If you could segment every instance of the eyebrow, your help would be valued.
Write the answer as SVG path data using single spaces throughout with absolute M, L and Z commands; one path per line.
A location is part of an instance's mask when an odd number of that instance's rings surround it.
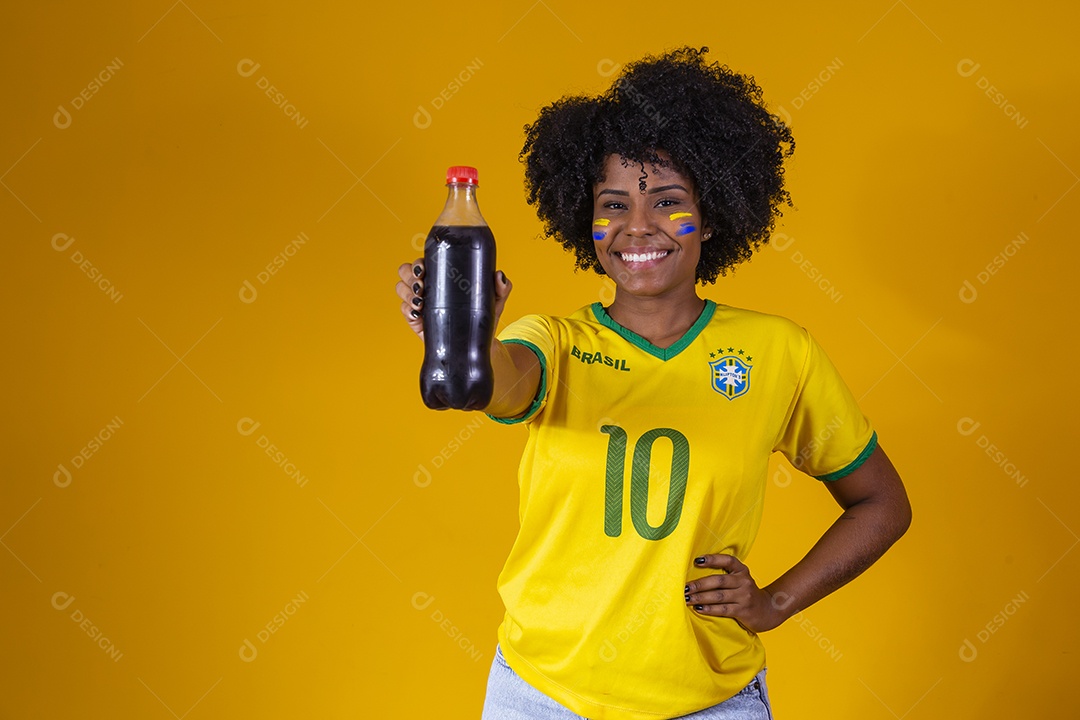
M 689 191 L 684 187 L 678 184 L 670 184 L 649 189 L 647 194 L 652 194 L 674 189 L 681 190 L 688 193 Z M 629 196 L 629 192 L 626 191 L 607 188 L 600 191 L 597 195 L 610 194 L 620 196 Z

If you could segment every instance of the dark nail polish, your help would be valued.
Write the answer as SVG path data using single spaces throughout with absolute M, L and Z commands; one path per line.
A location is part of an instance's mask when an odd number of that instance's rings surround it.
M 695 558 L 694 563 L 698 565 L 704 564 L 706 562 L 706 558 L 704 557 L 697 557 L 699 558 Z
M 414 310 L 410 310 L 410 313 L 413 318 L 419 318 L 420 314 L 417 310 L 413 309 Z
M 417 306 L 418 306 L 422 303 L 422 299 L 419 297 L 415 297 L 412 299 L 412 303 Z
M 414 283 L 412 287 L 413 292 L 415 293 L 419 293 L 421 288 L 420 284 L 418 283 Z
M 690 594 L 689 593 L 690 591 L 689 586 L 688 584 L 684 586 L 684 593 Z
M 702 611 L 703 609 L 703 605 L 698 604 L 693 606 L 696 611 Z
M 689 594 L 686 594 L 685 596 L 685 600 L 688 604 L 689 603 L 691 599 Z
M 419 277 L 421 276 L 423 271 L 422 270 L 421 266 L 417 265 L 413 265 L 413 270 L 414 276 Z

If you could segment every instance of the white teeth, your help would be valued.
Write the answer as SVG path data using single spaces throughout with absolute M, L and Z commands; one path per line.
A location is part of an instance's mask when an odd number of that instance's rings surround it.
M 667 255 L 669 251 L 652 251 L 654 252 L 642 253 L 620 253 L 620 257 L 627 262 L 644 262 L 661 258 Z

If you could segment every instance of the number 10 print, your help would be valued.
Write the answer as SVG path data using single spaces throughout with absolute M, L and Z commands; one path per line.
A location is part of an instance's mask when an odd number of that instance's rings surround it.
M 661 540 L 673 532 L 679 521 L 684 501 L 689 467 L 690 452 L 687 438 L 677 430 L 666 428 L 655 428 L 644 433 L 635 444 L 631 472 L 630 505 L 632 522 L 639 535 L 647 540 Z M 606 471 L 604 531 L 607 536 L 614 537 L 621 535 L 622 526 L 625 466 L 627 435 L 624 429 L 615 425 L 604 425 L 599 429 L 609 436 Z M 657 527 L 650 526 L 647 517 L 647 507 L 649 499 L 649 475 L 653 444 L 660 437 L 669 438 L 673 446 L 670 484 L 664 521 Z

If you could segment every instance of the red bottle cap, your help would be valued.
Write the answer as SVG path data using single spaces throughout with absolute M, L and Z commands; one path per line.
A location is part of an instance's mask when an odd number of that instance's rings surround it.
M 450 166 L 447 171 L 446 183 L 466 183 L 478 186 L 478 172 L 476 168 L 468 166 Z

